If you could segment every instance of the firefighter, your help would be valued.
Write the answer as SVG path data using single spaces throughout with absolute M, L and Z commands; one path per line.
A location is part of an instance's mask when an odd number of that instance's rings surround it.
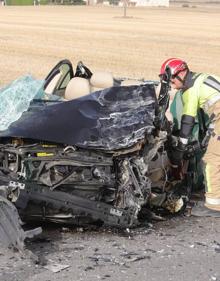
M 195 73 L 190 70 L 186 62 L 181 59 L 175 58 L 170 58 L 162 64 L 159 76 L 169 82 L 171 87 L 176 90 L 180 90 L 182 94 L 183 110 L 181 121 L 181 125 L 178 140 L 178 145 L 171 150 L 170 161 L 172 166 L 177 167 L 181 165 L 184 153 L 186 151 L 189 137 L 190 137 L 198 110 L 202 108 L 209 118 L 209 129 L 210 137 L 207 149 L 203 159 L 205 164 L 206 193 L 205 194 L 205 203 L 202 207 L 198 207 L 193 210 L 192 214 L 200 216 L 207 216 L 220 217 L 220 78 L 214 75 L 210 75 L 205 73 Z

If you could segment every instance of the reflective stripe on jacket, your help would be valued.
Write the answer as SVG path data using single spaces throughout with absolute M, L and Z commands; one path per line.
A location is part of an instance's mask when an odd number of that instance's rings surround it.
M 195 117 L 199 108 L 203 108 L 206 112 L 206 106 L 208 101 L 210 101 L 214 99 L 218 99 L 217 97 L 218 95 L 220 99 L 220 78 L 214 75 L 205 74 L 203 73 L 201 74 L 189 72 L 186 79 L 182 93 L 183 105 L 183 115 L 187 115 L 190 116 Z

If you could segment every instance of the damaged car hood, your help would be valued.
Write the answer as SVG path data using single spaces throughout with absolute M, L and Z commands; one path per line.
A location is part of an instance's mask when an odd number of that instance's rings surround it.
M 55 101 L 33 100 L 28 110 L 24 112 L 18 120 L 14 122 L 5 130 L 0 132 L 0 137 L 16 137 L 42 140 L 59 143 L 64 143 L 70 145 L 75 145 L 79 147 L 96 148 L 108 150 L 114 150 L 129 147 L 135 144 L 138 140 L 143 139 L 146 133 L 150 134 L 154 127 L 153 123 L 155 116 L 155 109 L 157 105 L 154 86 L 153 84 L 144 84 L 139 86 L 113 87 L 95 92 L 86 96 L 70 101 Z

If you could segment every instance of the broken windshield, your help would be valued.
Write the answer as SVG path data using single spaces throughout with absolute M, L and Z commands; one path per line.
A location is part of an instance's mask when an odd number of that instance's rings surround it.
M 42 97 L 43 93 L 41 90 L 44 81 L 34 79 L 31 75 L 26 75 L 14 81 L 10 84 L 4 88 L 0 89 L 0 130 L 4 130 L 8 128 L 12 122 L 18 120 L 21 116 L 23 112 L 27 110 L 30 104 L 31 100 L 38 95 Z

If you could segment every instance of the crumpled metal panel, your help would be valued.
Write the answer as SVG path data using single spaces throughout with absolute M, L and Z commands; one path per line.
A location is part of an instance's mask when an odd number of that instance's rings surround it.
M 154 127 L 153 123 L 155 115 L 156 100 L 155 91 L 153 84 L 139 85 L 141 86 L 114 87 L 93 93 L 75 100 L 63 102 L 57 101 L 47 103 L 35 101 L 32 106 L 28 111 L 23 113 L 20 119 L 10 125 L 8 129 L 4 131 L 0 131 L 0 137 L 17 137 L 48 141 L 83 147 L 95 148 L 109 150 L 114 150 L 129 147 L 136 143 L 138 140 L 143 139 L 146 133 L 150 134 Z

